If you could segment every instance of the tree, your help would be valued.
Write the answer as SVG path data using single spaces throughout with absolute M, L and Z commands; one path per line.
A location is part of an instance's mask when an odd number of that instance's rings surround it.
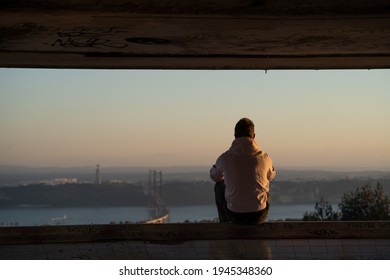
M 373 191 L 369 184 L 366 185 L 351 192 L 342 194 L 342 199 L 340 205 L 339 203 L 339 208 L 341 212 L 341 220 L 351 221 L 352 220 L 390 220 L 390 202 L 389 197 L 385 194 L 382 186 L 378 182 L 376 187 Z
M 378 182 L 376 188 L 373 190 L 369 184 L 362 187 L 359 187 L 355 190 L 351 192 L 345 193 L 342 196 L 341 203 L 338 204 L 339 211 L 334 211 L 331 205 L 322 197 L 319 202 L 315 203 L 315 212 L 306 212 L 303 217 L 303 221 L 330 221 L 341 220 L 345 221 L 368 220 L 390 220 L 390 199 L 384 192 L 383 188 Z
M 333 208 L 331 204 L 329 204 L 327 200 L 323 197 L 321 197 L 320 201 L 315 203 L 315 208 L 314 212 L 306 212 L 304 215 L 303 220 L 306 221 L 334 221 L 339 219 L 339 214 L 337 211 L 333 211 Z

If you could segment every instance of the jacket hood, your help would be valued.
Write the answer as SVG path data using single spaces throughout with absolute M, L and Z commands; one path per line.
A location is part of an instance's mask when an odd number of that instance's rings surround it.
M 239 137 L 234 140 L 229 150 L 232 154 L 239 155 L 252 155 L 258 153 L 262 153 L 261 149 L 260 148 L 253 138 L 245 137 Z

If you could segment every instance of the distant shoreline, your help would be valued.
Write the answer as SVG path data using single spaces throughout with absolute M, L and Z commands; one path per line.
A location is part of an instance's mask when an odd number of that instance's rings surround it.
M 373 172 L 390 173 L 390 167 L 383 166 L 369 167 L 355 167 L 333 166 L 277 166 L 278 170 L 293 172 L 315 172 L 348 173 L 369 173 Z M 199 172 L 208 171 L 213 163 L 209 165 L 180 165 L 158 166 L 114 166 L 101 164 L 101 168 L 109 172 L 117 171 L 118 172 L 132 172 L 136 173 L 141 172 L 147 172 L 150 170 L 162 170 L 166 172 Z M 86 172 L 94 171 L 97 165 L 65 166 L 40 166 L 18 165 L 14 165 L 0 164 L 0 172 L 30 171 L 39 172 L 73 171 Z

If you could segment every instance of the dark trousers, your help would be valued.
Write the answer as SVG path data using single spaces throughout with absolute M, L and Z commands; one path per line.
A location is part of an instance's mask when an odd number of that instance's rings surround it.
M 220 181 L 215 184 L 214 188 L 215 196 L 215 200 L 218 212 L 219 221 L 223 223 L 226 222 L 230 222 L 238 224 L 252 225 L 259 224 L 264 222 L 268 216 L 269 208 L 269 196 L 268 194 L 267 205 L 265 209 L 255 212 L 241 213 L 233 212 L 227 208 L 227 203 L 225 197 L 225 189 L 226 187 L 224 181 Z

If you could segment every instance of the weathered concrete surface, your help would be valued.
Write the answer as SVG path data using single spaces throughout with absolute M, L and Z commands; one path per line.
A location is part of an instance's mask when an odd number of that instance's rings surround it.
M 45 67 L 62 68 L 169 69 L 319 69 L 390 68 L 390 2 L 386 0 L 333 0 L 329 1 L 317 0 L 235 0 L 217 1 L 195 0 L 180 1 L 166 0 L 156 1 L 138 0 L 122 1 L 118 0 L 42 1 L 35 0 L 17 1 L 5 0 L 0 3 L 0 67 Z
M 390 222 L 273 222 L 254 226 L 244 226 L 229 224 L 140 224 L 118 225 L 98 225 L 0 228 L 0 259 L 7 259 L 390 259 Z
M 190 240 L 212 240 L 235 239 L 276 239 L 295 238 L 300 239 L 304 238 L 308 239 L 325 238 L 329 239 L 336 238 L 365 238 L 390 239 L 390 222 L 380 222 L 374 221 L 372 222 L 271 222 L 253 226 L 245 226 L 226 223 L 195 223 L 163 224 L 135 224 L 113 225 L 91 225 L 53 226 L 13 227 L 0 227 L 0 244 L 17 244 L 83 242 L 120 241 L 141 240 L 153 242 L 182 242 Z

